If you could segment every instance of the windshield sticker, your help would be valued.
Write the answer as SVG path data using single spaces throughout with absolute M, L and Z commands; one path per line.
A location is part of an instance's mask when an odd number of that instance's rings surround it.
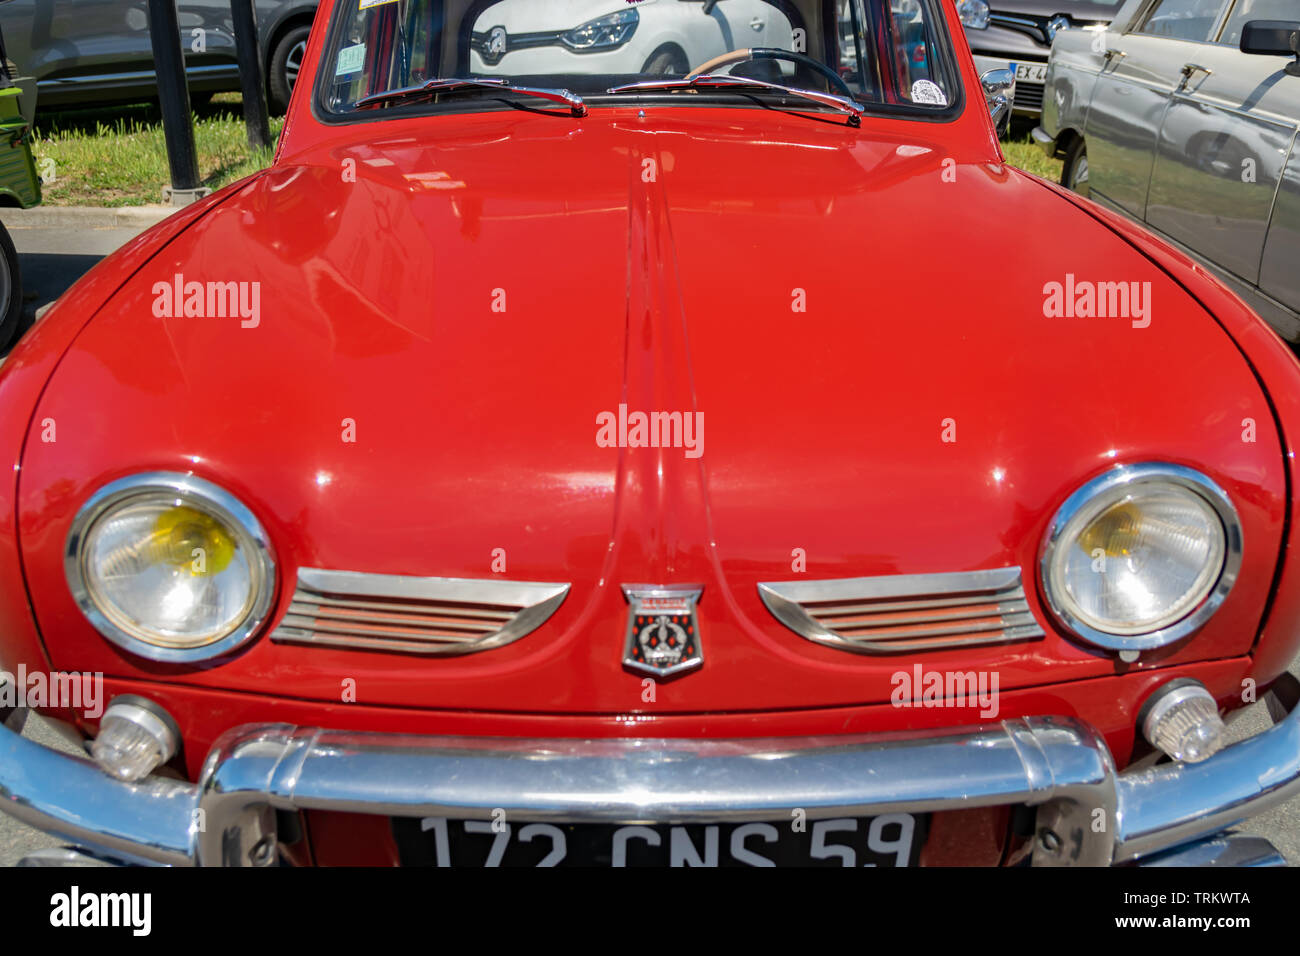
M 363 43 L 342 48 L 338 55 L 335 75 L 340 76 L 357 73 L 363 69 L 366 45 Z
M 397 0 L 359 0 L 359 10 L 365 10 L 374 7 L 391 3 L 397 2 Z
M 913 102 L 928 105 L 947 106 L 947 100 L 941 88 L 935 83 L 928 79 L 917 79 L 911 87 L 911 98 Z

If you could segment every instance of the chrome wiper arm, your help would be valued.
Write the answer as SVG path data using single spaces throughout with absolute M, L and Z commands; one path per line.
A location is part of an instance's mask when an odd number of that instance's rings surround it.
M 507 80 L 498 78 L 436 78 L 421 84 L 391 89 L 363 97 L 354 104 L 354 108 L 360 108 L 389 100 L 454 91 L 479 89 L 513 93 L 541 98 L 567 106 L 573 115 L 578 117 L 587 116 L 587 108 L 582 98 L 566 89 L 539 88 L 511 85 Z
M 733 76 L 728 74 L 707 73 L 688 79 L 677 79 L 646 81 L 622 85 L 608 89 L 608 93 L 615 94 L 693 89 L 721 89 L 732 88 L 740 91 L 758 89 L 769 90 L 809 100 L 838 110 L 848 116 L 851 125 L 858 126 L 865 109 L 853 100 L 833 94 L 782 85 L 754 78 Z
M 499 88 L 506 85 L 506 81 L 502 79 L 492 79 L 472 80 L 453 78 L 440 78 L 427 81 L 423 83 L 404 87 L 394 88 L 365 96 L 356 101 L 353 107 L 358 108 L 393 99 L 399 99 L 421 94 L 429 94 L 458 89 L 483 88 Z

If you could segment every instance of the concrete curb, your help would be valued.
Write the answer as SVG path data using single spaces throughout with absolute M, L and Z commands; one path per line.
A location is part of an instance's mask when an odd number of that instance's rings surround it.
M 143 230 L 163 220 L 177 210 L 168 206 L 144 206 L 115 208 L 82 206 L 75 207 L 39 206 L 30 209 L 0 208 L 0 220 L 8 229 L 35 228 L 104 229 L 125 228 Z

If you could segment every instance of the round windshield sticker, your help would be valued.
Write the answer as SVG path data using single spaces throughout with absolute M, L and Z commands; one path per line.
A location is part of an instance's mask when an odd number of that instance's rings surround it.
M 947 101 L 945 95 L 939 86 L 929 79 L 917 79 L 911 87 L 911 98 L 913 102 L 928 105 L 947 106 Z

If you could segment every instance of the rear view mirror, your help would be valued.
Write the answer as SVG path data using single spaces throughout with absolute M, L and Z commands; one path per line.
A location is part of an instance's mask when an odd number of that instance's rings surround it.
M 1245 53 L 1263 55 L 1291 55 L 1296 57 L 1295 61 L 1286 65 L 1285 72 L 1293 76 L 1300 76 L 1300 21 L 1280 21 L 1259 20 L 1246 23 L 1241 31 L 1240 50 Z

